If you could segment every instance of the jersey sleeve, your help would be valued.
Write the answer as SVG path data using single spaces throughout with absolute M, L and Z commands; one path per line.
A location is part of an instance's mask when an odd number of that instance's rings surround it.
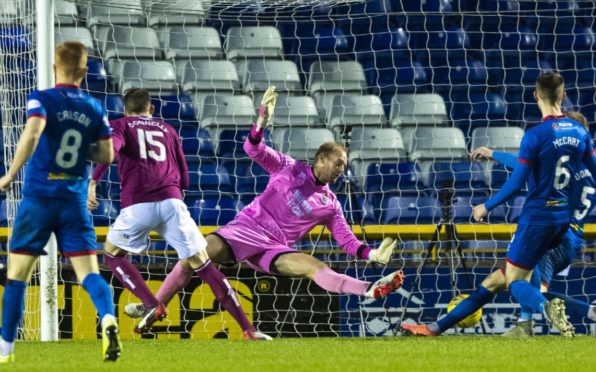
M 522 139 L 518 158 L 518 162 L 525 164 L 531 167 L 535 164 L 538 154 L 537 148 L 538 146 L 538 142 L 537 138 L 533 132 L 529 131 L 525 133 Z
M 111 137 L 112 133 L 111 124 L 109 120 L 106 112 L 104 108 L 101 103 L 97 100 L 93 99 L 95 104 L 95 111 L 99 119 L 98 127 L 97 128 L 95 141 L 106 139 Z
M 125 140 L 126 136 L 124 132 L 124 127 L 121 121 L 115 120 L 108 123 L 108 128 L 110 128 L 110 133 L 112 134 L 107 137 L 111 137 L 113 142 L 113 146 L 115 154 L 118 154 L 125 144 Z
M 493 154 L 492 158 L 496 161 L 512 169 L 514 169 L 515 168 L 518 161 L 517 157 L 511 153 L 494 151 Z
M 345 218 L 341 206 L 336 199 L 334 207 L 334 214 L 326 221 L 325 226 L 328 228 L 339 245 L 349 256 L 360 257 L 366 245 L 357 239 Z
M 38 91 L 33 91 L 29 96 L 27 102 L 27 119 L 34 117 L 38 117 L 46 120 L 47 114 L 45 106 L 44 108 L 45 101 L 42 94 Z
M 254 124 L 250 134 L 246 139 L 243 148 L 246 153 L 256 162 L 264 168 L 269 174 L 274 174 L 279 172 L 286 167 L 295 163 L 294 159 L 271 148 L 262 141 L 262 130 L 258 136 L 255 130 L 256 125 Z

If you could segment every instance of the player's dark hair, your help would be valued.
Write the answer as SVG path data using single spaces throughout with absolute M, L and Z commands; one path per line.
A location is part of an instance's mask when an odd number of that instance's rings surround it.
M 342 145 L 334 142 L 326 142 L 321 145 L 315 154 L 315 158 L 314 159 L 315 163 L 317 163 L 321 157 L 326 157 L 330 154 L 336 152 L 338 153 L 344 151 L 342 152 L 347 152 L 346 148 Z
M 585 129 L 589 131 L 589 125 L 587 120 L 585 116 L 579 112 L 575 111 L 570 111 L 566 113 L 567 117 L 568 117 L 576 121 L 582 125 Z
M 562 100 L 563 97 L 564 85 L 565 82 L 563 77 L 557 73 L 553 72 L 547 72 L 539 76 L 536 82 L 537 93 L 540 97 L 542 99 L 554 104 Z
M 148 91 L 144 89 L 132 89 L 127 91 L 124 97 L 124 103 L 126 112 L 132 114 L 137 114 L 145 112 L 150 104 L 150 95 Z

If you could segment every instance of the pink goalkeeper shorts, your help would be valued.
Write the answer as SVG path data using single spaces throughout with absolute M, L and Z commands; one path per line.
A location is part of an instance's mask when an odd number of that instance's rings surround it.
M 222 238 L 227 244 L 234 258 L 235 262 L 245 261 L 252 269 L 262 272 L 272 274 L 279 274 L 274 265 L 276 259 L 283 254 L 294 253 L 300 253 L 295 249 L 290 248 L 272 235 L 272 234 L 249 217 L 245 216 L 238 216 L 232 221 L 215 231 L 214 234 Z

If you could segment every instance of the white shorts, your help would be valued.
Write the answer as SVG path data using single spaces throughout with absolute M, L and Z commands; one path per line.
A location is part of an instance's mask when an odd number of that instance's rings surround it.
M 196 223 L 191 217 L 186 205 L 181 200 L 172 198 L 161 201 L 135 204 L 121 210 L 119 215 L 111 226 L 106 239 L 112 244 L 129 252 L 140 253 L 148 248 L 149 232 L 155 231 L 170 245 L 176 250 L 180 259 L 188 258 L 205 249 L 208 243 L 198 229 Z

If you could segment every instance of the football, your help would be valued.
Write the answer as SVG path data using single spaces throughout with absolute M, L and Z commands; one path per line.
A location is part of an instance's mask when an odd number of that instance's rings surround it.
M 481 320 L 482 314 L 482 307 L 475 312 L 471 314 L 457 323 L 457 326 L 461 328 L 469 328 L 474 326 Z M 452 311 L 460 302 L 469 296 L 468 294 L 460 294 L 451 300 L 447 308 L 448 313 Z

